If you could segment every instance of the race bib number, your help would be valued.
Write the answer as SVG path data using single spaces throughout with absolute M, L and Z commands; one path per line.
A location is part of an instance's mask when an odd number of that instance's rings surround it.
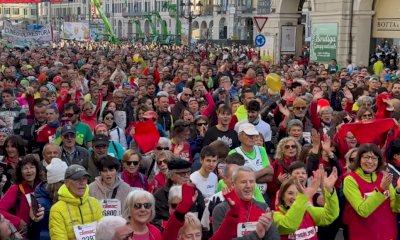
M 317 233 L 317 228 L 315 227 L 307 227 L 309 228 L 300 229 L 293 233 L 288 236 L 288 239 L 305 240 L 310 239 L 315 237 Z
M 242 237 L 248 235 L 252 232 L 256 230 L 256 226 L 257 222 L 246 222 L 244 223 L 239 223 L 237 226 L 237 235 L 238 237 Z
M 96 222 L 92 222 L 92 223 L 81 225 L 77 225 L 72 228 L 74 228 L 74 232 L 76 239 L 77 240 L 95 240 L 96 228 L 97 223 Z
M 103 209 L 103 216 L 121 216 L 121 202 L 117 199 L 102 199 L 101 202 Z

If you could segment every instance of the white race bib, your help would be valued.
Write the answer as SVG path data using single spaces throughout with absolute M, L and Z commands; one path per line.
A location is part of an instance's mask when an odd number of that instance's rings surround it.
M 120 216 L 122 215 L 121 210 L 121 202 L 117 199 L 102 199 L 100 203 L 102 204 L 103 210 L 103 216 Z
M 237 226 L 237 237 L 242 237 L 248 235 L 252 232 L 256 230 L 256 226 L 257 222 L 247 222 L 243 223 L 239 223 Z
M 97 223 L 96 222 L 92 222 L 92 223 L 80 225 L 77 225 L 73 227 L 76 240 L 95 240 L 96 228 Z
M 288 238 L 290 239 L 301 240 L 305 240 L 310 239 L 316 236 L 317 232 L 317 228 L 315 227 L 307 227 L 309 228 L 300 229 L 295 232 L 296 233 L 289 234 Z

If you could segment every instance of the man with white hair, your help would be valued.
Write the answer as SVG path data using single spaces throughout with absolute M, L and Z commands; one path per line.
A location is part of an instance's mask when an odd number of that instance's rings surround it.
M 127 226 L 127 222 L 123 217 L 119 216 L 107 216 L 103 218 L 98 222 L 97 226 L 95 239 L 98 240 L 128 240 L 132 239 L 133 230 L 128 224 Z

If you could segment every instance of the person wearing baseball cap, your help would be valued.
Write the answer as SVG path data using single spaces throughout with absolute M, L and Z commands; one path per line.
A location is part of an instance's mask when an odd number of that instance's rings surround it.
M 61 143 L 62 141 L 61 150 L 61 159 L 65 162 L 66 162 L 68 166 L 74 164 L 79 164 L 83 162 L 84 160 L 89 158 L 89 152 L 85 148 L 81 147 L 76 144 L 76 129 L 74 126 L 70 125 L 66 125 L 61 128 Z
M 96 222 L 100 220 L 103 216 L 102 212 L 102 208 L 98 200 L 90 196 L 89 195 L 88 179 L 90 175 L 85 168 L 79 165 L 73 164 L 66 169 L 64 177 L 64 183 L 60 188 L 58 192 L 58 201 L 53 206 L 50 211 L 49 227 L 51 239 L 65 239 L 66 237 L 69 239 L 82 239 L 81 233 L 78 229 L 85 228 L 85 232 L 93 232 L 94 237 L 96 226 Z
M 255 172 L 257 184 L 263 195 L 267 189 L 267 182 L 272 181 L 273 171 L 269 161 L 268 156 L 264 147 L 256 145 L 256 139 L 260 137 L 260 134 L 252 123 L 244 123 L 239 126 L 238 135 L 241 146 L 238 147 L 230 151 L 229 154 L 237 153 L 243 156 L 245 160 L 244 166 L 248 166 Z

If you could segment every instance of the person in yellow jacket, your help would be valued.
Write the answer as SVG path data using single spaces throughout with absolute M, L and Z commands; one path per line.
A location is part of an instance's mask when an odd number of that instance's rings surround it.
M 339 215 L 339 207 L 338 198 L 334 186 L 337 179 L 337 171 L 335 167 L 329 177 L 326 177 L 323 167 L 321 165 L 312 178 L 311 186 L 305 188 L 297 179 L 289 179 L 281 185 L 280 191 L 278 196 L 279 200 L 279 206 L 278 210 L 274 212 L 273 217 L 275 223 L 281 236 L 281 239 L 318 239 L 316 226 L 330 225 Z M 312 206 L 311 201 L 312 198 L 322 184 L 324 186 L 325 206 L 323 207 L 316 207 Z
M 85 168 L 79 165 L 71 165 L 66 170 L 64 183 L 60 188 L 58 192 L 58 202 L 54 204 L 50 211 L 49 227 L 50 237 L 53 240 L 88 239 L 92 239 L 91 236 L 95 237 L 96 224 L 103 216 L 103 210 L 98 200 L 89 196 L 89 188 L 87 184 L 89 175 Z

